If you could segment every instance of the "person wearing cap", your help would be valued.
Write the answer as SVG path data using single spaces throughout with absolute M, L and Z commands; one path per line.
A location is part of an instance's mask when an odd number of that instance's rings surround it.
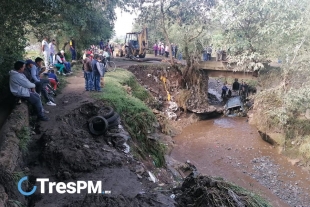
M 24 70 L 24 74 L 25 74 L 27 79 L 31 82 L 35 84 L 35 89 L 38 94 L 42 94 L 45 100 L 47 105 L 52 106 L 56 106 L 52 97 L 50 97 L 46 89 L 47 85 L 48 83 L 49 85 L 49 80 L 45 79 L 40 79 L 40 75 L 45 68 L 42 69 L 42 65 L 43 59 L 39 57 L 38 56 L 35 60 L 35 62 L 30 59 L 26 60 L 25 65 L 26 63 L 26 70 Z M 27 71 L 31 70 L 31 76 L 30 78 L 28 74 L 27 76 Z
M 67 71 L 70 73 L 72 73 L 71 69 L 71 65 L 70 62 L 68 62 L 66 61 L 64 53 L 65 53 L 64 50 L 61 50 L 60 52 L 62 56 L 61 58 L 63 63 L 64 63 L 65 66 Z
M 9 83 L 10 85 L 10 89 L 11 93 L 15 96 L 20 97 L 25 99 L 34 106 L 38 115 L 38 117 L 37 117 L 39 121 L 48 121 L 49 119 L 44 115 L 43 110 L 44 112 L 43 107 L 42 105 L 40 96 L 35 92 L 35 84 L 30 82 L 23 73 L 25 68 L 25 62 L 21 61 L 17 61 L 14 65 L 14 70 L 9 71 L 10 79 Z

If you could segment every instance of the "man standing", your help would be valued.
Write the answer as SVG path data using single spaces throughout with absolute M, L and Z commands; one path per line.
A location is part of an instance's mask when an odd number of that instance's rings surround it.
M 100 79 L 101 75 L 102 77 L 103 75 L 100 69 L 100 63 L 99 65 L 100 56 L 97 54 L 95 54 L 94 58 L 91 63 L 93 73 L 94 81 L 94 87 L 95 91 L 100 92 L 101 92 Z
M 236 77 L 235 81 L 232 86 L 232 91 L 233 89 L 234 93 L 237 93 L 239 91 L 240 87 L 240 85 L 237 78 Z
M 212 48 L 212 44 L 209 46 L 208 46 L 206 50 L 207 54 L 207 61 L 211 61 Z
M 225 82 L 222 88 L 222 92 L 221 96 L 222 98 L 226 98 L 226 95 L 228 88 L 226 85 L 226 84 Z
M 178 47 L 177 43 L 175 46 L 175 55 L 174 53 L 175 59 L 177 57 Z
M 55 39 L 53 39 L 52 42 L 49 43 L 50 58 L 49 60 L 51 65 L 53 65 L 54 58 L 55 52 Z
M 103 50 L 104 48 L 104 43 L 102 39 L 101 40 L 99 43 L 100 50 Z
M 41 48 L 43 53 L 44 59 L 44 63 L 46 68 L 50 67 L 49 66 L 50 52 L 49 46 L 47 41 L 48 39 L 47 37 L 43 37 L 45 38 L 43 39 Z
M 220 47 L 216 52 L 217 57 L 216 55 L 216 61 L 221 61 L 222 59 L 223 51 Z
M 155 58 L 157 55 L 158 47 L 159 46 L 155 43 L 153 47 Z
M 70 51 L 72 55 L 72 60 L 76 60 L 76 51 L 75 40 L 74 42 L 73 37 L 70 38 L 70 44 L 69 42 L 70 46 Z
M 91 62 L 90 57 L 89 59 L 90 54 L 86 54 L 86 58 L 84 59 L 83 60 L 83 66 L 85 82 L 85 91 L 89 91 L 93 90 L 93 84 L 92 71 Z
M 15 96 L 24 98 L 25 99 L 34 106 L 38 115 L 37 119 L 40 121 L 46 121 L 50 120 L 43 114 L 43 109 L 40 97 L 36 92 L 35 94 L 35 84 L 30 82 L 25 76 L 23 73 L 25 68 L 25 63 L 22 61 L 16 61 L 14 65 L 14 70 L 9 71 L 10 75 L 10 89 L 11 93 Z
M 171 43 L 171 47 L 172 57 L 174 57 L 175 53 L 175 47 L 173 43 Z

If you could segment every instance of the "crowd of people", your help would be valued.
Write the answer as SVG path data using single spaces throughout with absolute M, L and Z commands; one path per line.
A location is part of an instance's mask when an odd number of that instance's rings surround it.
M 83 67 L 85 83 L 85 91 L 93 91 L 100 92 L 102 91 L 102 87 L 104 87 L 104 77 L 106 70 L 106 65 L 108 61 L 110 61 L 111 57 L 113 57 L 114 48 L 112 44 L 110 44 L 108 40 L 105 45 L 102 39 L 99 43 L 99 47 L 94 45 L 91 45 L 89 49 L 84 50 L 83 59 L 82 64 L 83 62 Z
M 65 52 L 62 50 L 56 53 L 56 46 L 55 48 L 56 41 L 53 39 L 49 44 L 46 36 L 42 41 L 41 45 L 41 49 L 44 59 L 37 57 L 34 61 L 30 59 L 23 61 L 22 60 L 15 62 L 14 69 L 9 72 L 10 76 L 10 90 L 13 95 L 19 99 L 23 99 L 26 100 L 33 105 L 36 111 L 37 115 L 37 119 L 40 121 L 49 121 L 45 114 L 50 113 L 44 109 L 41 100 L 41 95 L 48 106 L 56 106 L 54 99 L 49 93 L 48 85 L 50 85 L 52 89 L 56 90 L 59 83 L 56 73 L 66 75 L 72 73 L 71 68 L 71 64 L 66 60 L 65 56 Z M 72 57 L 71 56 L 72 60 L 76 60 L 76 56 L 75 41 L 71 37 L 69 44 Z
M 182 59 L 182 54 L 179 52 L 178 54 L 179 49 L 177 44 L 171 43 L 170 47 L 169 48 L 169 44 L 164 45 L 166 44 L 159 42 L 153 45 L 153 49 L 155 57 L 158 56 L 166 56 L 164 57 L 168 58 L 170 54 L 170 48 L 171 46 L 172 56 L 172 57 L 177 58 L 177 55 L 179 60 Z
M 213 50 L 213 46 L 212 44 L 208 46 L 202 51 L 202 57 L 203 61 L 211 61 L 212 54 Z M 220 48 L 219 47 L 216 51 L 216 61 L 222 61 L 226 59 L 226 51 Z
M 246 82 L 242 80 L 240 84 L 238 81 L 238 79 L 235 79 L 234 83 L 232 85 L 232 92 L 228 87 L 226 82 L 223 84 L 221 97 L 224 98 L 228 97 L 228 98 L 232 96 L 232 93 L 242 96 L 243 98 L 247 98 L 249 94 L 249 86 Z

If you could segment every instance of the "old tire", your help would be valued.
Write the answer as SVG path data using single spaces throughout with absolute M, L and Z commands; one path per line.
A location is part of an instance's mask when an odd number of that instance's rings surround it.
M 120 121 L 118 117 L 114 122 L 110 123 L 109 124 L 108 128 L 110 128 L 117 127 L 120 123 Z
M 116 120 L 119 118 L 119 114 L 116 112 L 113 114 L 114 115 L 107 119 L 107 120 L 110 125 L 111 122 L 111 124 Z
M 91 133 L 91 134 L 96 135 L 100 135 L 105 134 L 108 128 L 108 124 L 109 125 L 107 121 L 104 117 L 100 116 L 94 116 L 88 120 L 88 126 Z
M 108 106 L 101 108 L 98 112 L 99 115 L 107 119 L 107 118 L 111 118 L 109 117 L 113 116 L 114 112 L 114 109 L 111 107 Z

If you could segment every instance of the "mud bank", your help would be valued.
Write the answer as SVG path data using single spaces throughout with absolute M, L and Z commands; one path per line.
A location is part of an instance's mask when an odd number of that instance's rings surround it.
M 126 153 L 125 143 L 129 141 L 131 146 L 135 145 L 130 136 L 121 126 L 126 126 L 125 119 L 120 121 L 120 126 L 111 127 L 106 134 L 95 136 L 89 133 L 87 121 L 93 116 L 98 115 L 101 107 L 107 106 L 107 102 L 94 99 L 98 95 L 83 91 L 84 85 L 83 74 L 80 72 L 67 79 L 69 84 L 56 99 L 57 107 L 45 106 L 52 113 L 48 114 L 50 121 L 34 125 L 32 129 L 32 139 L 27 147 L 28 153 L 23 155 L 23 160 L 19 160 L 19 169 L 13 169 L 19 173 L 15 180 L 5 172 L 1 173 L 2 177 L 9 178 L 11 182 L 1 179 L 6 183 L 15 183 L 10 187 L 0 188 L 5 194 L 0 198 L 9 204 L 13 200 L 12 206 L 16 207 L 16 203 L 29 207 L 39 206 L 48 207 L 61 207 L 68 206 L 72 207 L 97 206 L 139 206 L 143 207 L 150 206 L 173 206 L 184 205 L 184 200 L 188 191 L 184 189 L 178 192 L 174 190 L 187 176 L 176 168 L 172 168 L 169 163 L 162 168 L 155 168 L 155 162 L 150 162 L 154 157 L 150 156 L 146 159 L 139 160 L 130 153 Z M 101 181 L 104 185 L 102 190 L 112 192 L 109 194 L 88 194 L 86 190 L 78 194 L 40 193 L 41 186 L 36 182 L 36 178 L 47 178 L 53 182 L 62 182 L 66 183 L 80 181 Z M 30 191 L 36 184 L 38 188 L 33 195 L 26 197 L 21 196 L 17 191 L 16 183 L 24 175 L 28 176 L 29 183 L 22 188 L 26 191 Z M 160 134 L 151 134 L 147 130 L 149 143 L 163 139 L 169 140 L 168 136 Z M 127 94 L 131 94 L 120 84 L 110 86 L 111 90 L 115 86 L 123 88 L 120 101 L 124 103 L 124 98 L 129 98 Z M 135 114 L 130 114 L 127 107 L 117 109 L 126 114 L 125 118 L 134 122 Z M 153 124 L 157 129 L 161 129 L 161 125 Z M 133 103 L 138 103 L 135 98 L 131 97 Z M 22 110 L 27 115 L 27 107 Z M 21 122 L 20 126 L 29 126 Z M 116 100 L 111 95 L 109 100 Z M 116 78 L 112 73 L 107 75 Z M 180 196 L 182 203 L 177 202 Z M 47 182 L 44 189 L 48 189 Z M 223 189 L 223 193 L 230 193 Z M 134 135 L 139 135 L 139 131 Z M 141 119 L 143 124 L 145 120 Z
M 23 162 L 23 146 L 27 144 L 27 139 L 30 135 L 28 125 L 29 127 L 29 123 L 28 106 L 24 103 L 16 106 L 15 110 L 12 112 L 1 129 L 0 132 L 0 147 L 1 145 L 0 154 L 0 206 L 13 206 L 12 200 L 19 200 L 22 202 L 26 200 L 19 194 L 15 185 L 17 172 L 21 171 L 21 167 Z
M 44 195 L 40 194 L 38 190 L 29 200 L 29 206 L 89 206 L 146 206 L 146 204 L 154 206 L 173 206 L 174 201 L 167 196 L 157 192 L 152 192 L 152 189 L 158 185 L 148 180 L 149 176 L 143 164 L 137 160 L 130 154 L 125 153 L 124 143 L 127 141 L 128 133 L 118 126 L 110 128 L 106 134 L 99 136 L 95 136 L 90 134 L 88 129 L 87 120 L 92 117 L 98 115 L 98 111 L 104 106 L 104 102 L 97 101 L 83 104 L 65 114 L 55 116 L 56 122 L 52 128 L 46 130 L 40 135 L 36 136 L 30 147 L 31 155 L 27 160 L 27 165 L 31 176 L 30 183 L 34 185 L 35 178 L 42 177 L 47 177 L 51 180 L 66 183 L 78 180 L 85 181 L 103 181 L 103 191 L 111 191 L 110 195 L 91 195 L 86 192 L 75 195 L 58 195 L 60 194 Z M 138 176 L 137 169 L 141 169 Z

